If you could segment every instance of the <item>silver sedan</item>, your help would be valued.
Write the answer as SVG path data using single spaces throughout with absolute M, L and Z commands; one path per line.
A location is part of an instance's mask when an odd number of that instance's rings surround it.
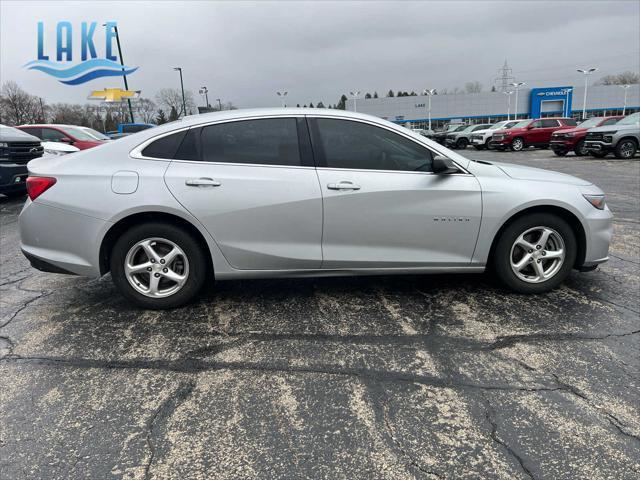
M 491 266 L 507 287 L 522 293 L 542 293 L 559 285 L 573 268 L 586 271 L 607 260 L 613 220 L 602 191 L 588 181 L 555 172 L 506 164 L 473 161 L 404 128 L 378 118 L 346 111 L 286 109 L 226 111 L 190 117 L 65 157 L 33 160 L 29 164 L 28 199 L 20 216 L 21 249 L 36 269 L 90 276 L 110 274 L 123 296 L 145 308 L 171 308 L 192 300 L 210 277 L 219 280 L 246 278 L 460 272 L 481 272 Z

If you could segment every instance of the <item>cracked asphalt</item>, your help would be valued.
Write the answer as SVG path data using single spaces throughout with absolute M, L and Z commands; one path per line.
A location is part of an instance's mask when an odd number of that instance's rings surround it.
M 472 158 L 498 160 L 554 169 L 592 180 L 605 190 L 616 221 L 610 261 L 591 273 L 573 273 L 562 288 L 542 296 L 522 296 L 505 291 L 488 275 L 375 277 L 220 282 L 208 289 L 194 306 L 171 311 L 141 311 L 128 306 L 106 277 L 99 280 L 37 272 L 20 254 L 17 218 L 22 201 L 0 198 L 0 479 L 135 478 L 363 478 L 637 479 L 640 475 L 640 161 L 556 158 L 548 151 L 501 153 L 467 151 Z

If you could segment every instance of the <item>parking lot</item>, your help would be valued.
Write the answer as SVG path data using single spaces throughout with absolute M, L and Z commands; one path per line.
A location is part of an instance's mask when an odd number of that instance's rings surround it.
M 488 275 L 367 277 L 219 282 L 191 307 L 162 312 L 134 310 L 119 296 L 108 277 L 98 280 L 37 272 L 20 253 L 17 218 L 23 201 L 0 198 L 1 227 L 0 318 L 0 478 L 468 478 L 631 479 L 640 476 L 640 162 L 555 156 L 548 150 L 496 153 L 467 149 L 467 156 L 548 168 L 590 179 L 604 189 L 616 221 L 610 261 L 591 273 L 573 273 L 564 287 L 540 297 L 507 293 Z

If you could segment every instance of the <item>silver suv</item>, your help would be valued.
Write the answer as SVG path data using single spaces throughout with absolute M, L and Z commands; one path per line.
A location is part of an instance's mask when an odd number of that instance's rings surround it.
M 471 125 L 464 129 L 460 131 L 454 132 L 446 135 L 445 140 L 445 145 L 451 148 L 464 149 L 469 145 L 470 141 L 471 134 L 476 131 L 485 130 L 491 126 L 491 124 L 478 124 L 474 125 Z
M 608 153 L 614 153 L 617 158 L 624 159 L 628 159 L 633 158 L 640 144 L 640 112 L 628 116 L 621 120 L 613 126 L 606 126 L 590 129 L 587 133 L 585 139 L 585 149 L 593 156 L 600 158 L 606 157 Z

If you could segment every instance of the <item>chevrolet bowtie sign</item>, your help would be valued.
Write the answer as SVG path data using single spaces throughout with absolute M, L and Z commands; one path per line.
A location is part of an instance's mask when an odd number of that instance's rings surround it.
M 93 100 L 99 100 L 107 102 L 120 102 L 127 99 L 134 99 L 138 98 L 141 92 L 140 90 L 135 91 L 131 90 L 125 90 L 118 88 L 106 88 L 103 90 L 98 90 L 92 91 L 88 97 L 88 99 Z

